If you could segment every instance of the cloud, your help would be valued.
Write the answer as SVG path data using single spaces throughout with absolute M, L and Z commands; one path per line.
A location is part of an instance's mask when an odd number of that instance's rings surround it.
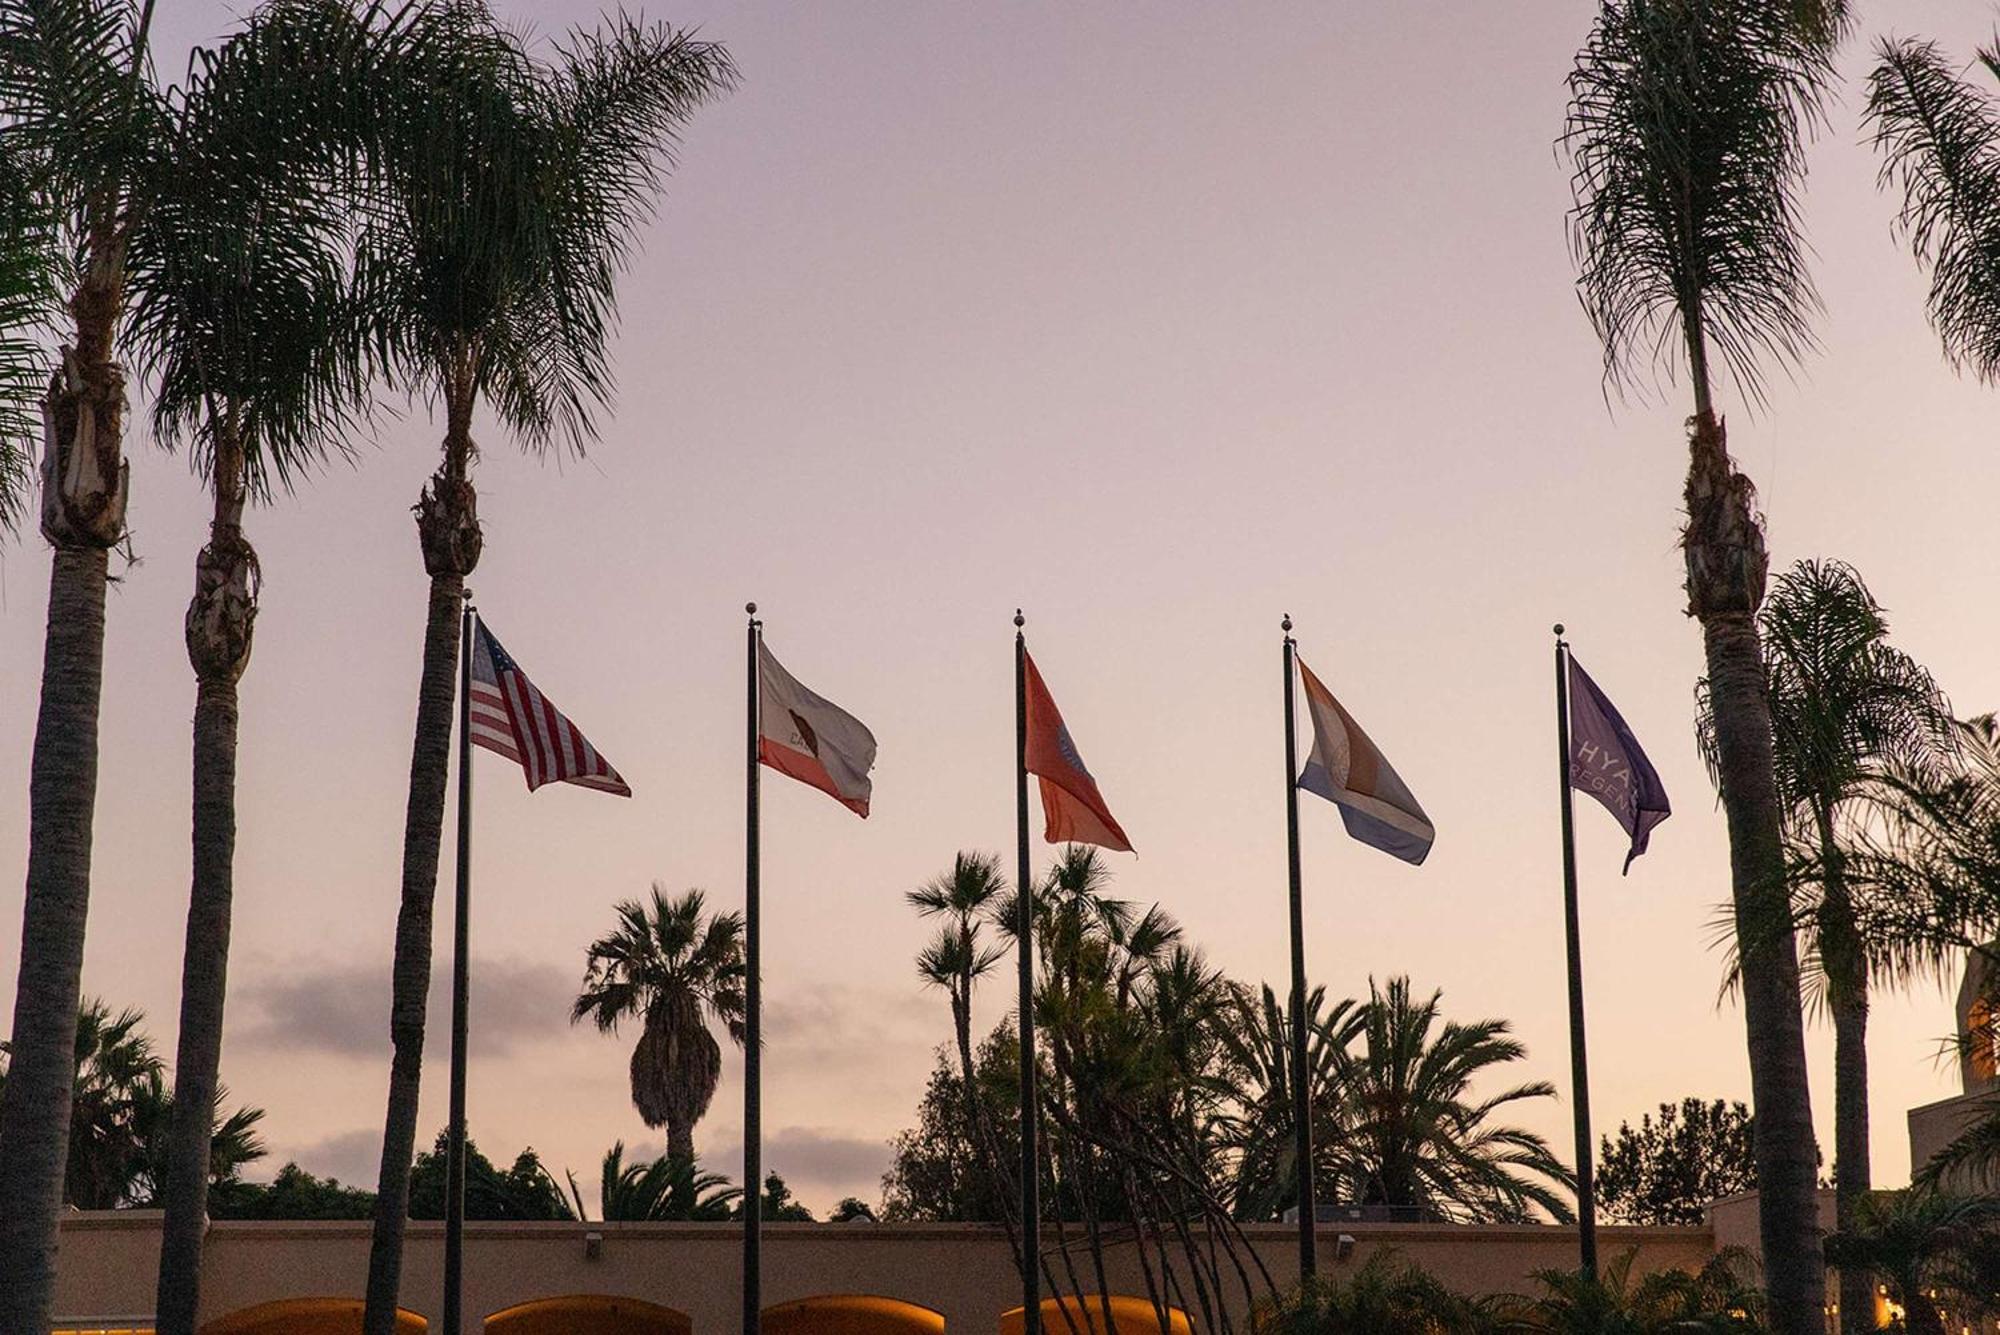
M 879 1067 L 927 1066 L 930 1051 L 950 1037 L 949 1013 L 941 996 L 935 1006 L 916 1004 L 907 989 L 839 983 L 819 983 L 787 988 L 777 987 L 767 978 L 763 1031 L 768 1049 L 780 1053 L 788 1069 L 834 1069 L 852 1074 L 856 1052 L 868 1052 L 870 1064 Z
M 386 963 L 312 962 L 266 972 L 238 987 L 232 1002 L 231 1046 L 247 1050 L 322 1055 L 381 1062 L 389 1057 L 390 966 Z M 481 1058 L 501 1057 L 536 1044 L 557 1040 L 567 1033 L 575 980 L 569 972 L 552 965 L 507 958 L 475 958 L 472 964 L 470 1053 Z M 449 959 L 441 953 L 435 960 L 425 1028 L 427 1048 L 440 1057 L 448 1046 L 450 1029 Z
M 286 1162 L 293 1162 L 317 1176 L 334 1178 L 346 1185 L 373 1188 L 379 1174 L 381 1147 L 381 1130 L 364 1128 L 334 1134 L 318 1141 L 296 1146 L 278 1148 L 263 1162 L 269 1171 L 262 1176 L 273 1176 Z
M 891 1164 L 892 1152 L 885 1137 L 859 1136 L 849 1132 L 822 1127 L 792 1125 L 765 1134 L 762 1157 L 766 1172 L 777 1171 L 794 1194 L 823 1215 L 840 1197 L 852 1194 L 872 1200 L 879 1194 L 881 1177 Z M 738 1140 L 703 1155 L 704 1162 L 740 1181 L 742 1170 L 743 1145 Z

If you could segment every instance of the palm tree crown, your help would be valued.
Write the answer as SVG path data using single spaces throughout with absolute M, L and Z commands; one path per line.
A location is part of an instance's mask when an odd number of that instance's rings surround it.
M 572 1023 L 590 1019 L 602 1033 L 615 1033 L 621 1021 L 638 1019 L 643 1027 L 630 1062 L 632 1101 L 648 1126 L 667 1129 L 670 1156 L 693 1160 L 693 1127 L 706 1114 L 720 1079 L 721 1051 L 710 1026 L 720 1022 L 738 1045 L 745 1041 L 743 919 L 737 912 L 706 914 L 704 893 L 696 889 L 672 899 L 655 883 L 649 902 L 627 901 L 617 905 L 618 928 L 590 945 L 583 987 L 572 1008 Z
M 1518 1128 L 1491 1124 L 1495 1115 L 1517 1103 L 1556 1095 L 1549 1082 L 1534 1080 L 1479 1099 L 1471 1087 L 1492 1068 L 1523 1059 L 1527 1053 L 1504 1020 L 1441 1021 L 1441 991 L 1416 1001 L 1405 976 L 1372 991 L 1361 1011 L 1357 1047 L 1341 1051 L 1337 1069 L 1343 1089 L 1342 1172 L 1358 1201 L 1413 1209 L 1428 1217 L 1526 1222 L 1537 1206 L 1559 1221 L 1572 1220 L 1573 1176 L 1539 1136 Z

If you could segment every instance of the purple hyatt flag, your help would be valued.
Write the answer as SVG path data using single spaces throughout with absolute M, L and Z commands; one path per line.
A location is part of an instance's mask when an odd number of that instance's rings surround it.
M 1672 813 L 1661 779 L 1620 714 L 1571 654 L 1568 661 L 1570 705 L 1570 783 L 1573 788 L 1597 798 L 1631 836 L 1631 846 L 1624 864 L 1628 872 L 1631 860 L 1646 851 L 1651 830 Z

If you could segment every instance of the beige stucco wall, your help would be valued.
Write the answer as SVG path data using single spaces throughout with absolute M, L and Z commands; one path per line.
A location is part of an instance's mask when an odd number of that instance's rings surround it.
M 1912 1164 L 1919 1167 L 1929 1162 L 1933 1156 L 1994 1107 L 1994 1093 L 1984 1092 L 1975 1094 L 1964 1094 L 1912 1109 L 1907 1114 L 1908 1130 Z M 1949 1185 L 1960 1190 L 2000 1190 L 2000 1181 L 1961 1177 L 1951 1179 Z
M 590 1293 L 638 1297 L 686 1311 L 697 1335 L 724 1335 L 738 1328 L 740 1233 L 729 1224 L 468 1224 L 465 1305 L 469 1322 L 531 1298 Z M 867 1293 L 902 1299 L 942 1312 L 950 1329 L 991 1335 L 1003 1310 L 1018 1304 L 1018 1284 L 1005 1236 L 996 1229 L 966 1225 L 798 1225 L 766 1225 L 764 1295 L 767 1305 L 820 1294 Z M 370 1242 L 367 1223 L 220 1222 L 211 1227 L 204 1263 L 203 1319 L 281 1297 L 361 1296 Z M 1467 1227 L 1352 1223 L 1321 1229 L 1322 1268 L 1339 1273 L 1388 1248 L 1466 1292 L 1529 1291 L 1534 1270 L 1575 1266 L 1575 1230 L 1548 1226 Z M 159 1222 L 155 1212 L 68 1215 L 62 1233 L 57 1309 L 64 1322 L 143 1315 L 152 1311 Z M 1713 1252 L 1713 1233 L 1707 1229 L 1609 1228 L 1601 1230 L 1600 1247 L 1608 1257 L 1636 1247 L 1642 1270 L 1701 1263 Z M 403 1305 L 434 1320 L 439 1312 L 442 1226 L 413 1222 L 405 1251 Z M 1259 1225 L 1247 1229 L 1257 1253 L 1281 1288 L 1296 1277 L 1295 1233 L 1288 1225 Z M 1130 1246 L 1111 1255 L 1112 1288 L 1143 1295 L 1146 1289 Z M 600 1259 L 585 1259 L 586 1231 L 603 1234 Z M 1351 1257 L 1335 1261 L 1339 1234 L 1356 1239 Z M 1241 1291 L 1231 1295 L 1231 1308 L 1242 1315 Z

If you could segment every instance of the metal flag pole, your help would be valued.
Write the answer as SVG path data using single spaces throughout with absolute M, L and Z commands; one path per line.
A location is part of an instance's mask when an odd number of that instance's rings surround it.
M 1576 1156 L 1577 1205 L 1581 1271 L 1593 1279 L 1597 1273 L 1596 1227 L 1592 1162 L 1592 1138 L 1590 1118 L 1576 864 L 1574 842 L 1568 666 L 1568 645 L 1563 638 L 1565 627 L 1559 623 L 1554 626 L 1561 827 Z
M 745 982 L 745 1069 L 742 1326 L 744 1335 L 759 1335 L 761 1306 L 761 1006 L 759 897 L 760 893 L 760 785 L 759 752 L 761 694 L 759 664 L 762 622 L 756 617 L 757 605 L 746 603 L 747 623 L 746 782 Z
M 1021 1273 L 1023 1301 L 1023 1335 L 1041 1335 L 1039 1258 L 1040 1254 L 1035 1037 L 1033 1009 L 1034 969 L 1034 897 L 1031 883 L 1027 765 L 1026 660 L 1023 613 L 1018 607 L 1015 614 L 1015 736 L 1017 831 L 1016 917 L 1020 1059 L 1020 1121 L 1021 1133 L 1020 1198 L 1022 1229 Z
M 1306 980 L 1297 791 L 1297 759 L 1294 692 L 1296 643 L 1291 634 L 1293 624 L 1288 612 L 1283 619 L 1283 700 L 1291 966 L 1292 1093 L 1298 1180 L 1297 1199 L 1299 1263 L 1301 1280 L 1311 1280 L 1316 1274 L 1316 1207 L 1312 1167 L 1313 1151 Z
M 444 1280 L 441 1327 L 444 1335 L 460 1335 L 461 1325 L 465 1207 L 467 1049 L 469 984 L 469 948 L 472 757 L 469 698 L 477 614 L 467 588 L 461 623 L 459 694 L 458 802 L 452 1010 L 452 1042 L 450 1058 Z

